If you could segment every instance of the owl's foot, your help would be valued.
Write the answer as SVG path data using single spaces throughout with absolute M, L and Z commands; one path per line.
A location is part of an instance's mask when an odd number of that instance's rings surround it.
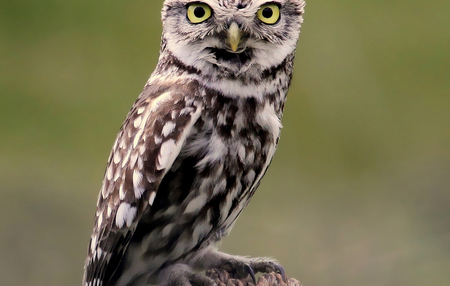
M 266 274 L 260 276 L 257 283 L 255 285 L 250 277 L 239 279 L 235 278 L 226 271 L 222 269 L 213 269 L 206 271 L 206 276 L 214 280 L 218 286 L 302 286 L 298 280 L 291 278 L 283 280 L 281 274 L 273 272 Z
M 274 272 L 280 274 L 284 282 L 286 278 L 284 269 L 278 262 L 270 258 L 253 258 L 229 255 L 228 254 L 216 251 L 211 251 L 202 257 L 202 259 L 198 261 L 201 265 L 203 269 L 212 269 L 210 268 L 222 269 L 233 275 L 236 278 L 246 278 L 250 275 L 255 285 L 256 283 L 255 273 L 269 273 Z
M 159 286 L 216 286 L 216 283 L 211 279 L 202 275 L 193 272 L 191 268 L 184 264 L 177 264 L 169 266 L 160 272 L 159 276 L 159 280 L 163 282 L 157 285 Z
M 223 260 L 222 264 L 217 268 L 223 269 L 230 273 L 235 273 L 237 278 L 246 278 L 249 274 L 255 285 L 256 283 L 255 273 L 269 273 L 274 272 L 280 274 L 284 282 L 286 280 L 285 271 L 283 267 L 277 262 L 269 258 L 249 258 L 238 256 L 231 256 L 233 257 Z

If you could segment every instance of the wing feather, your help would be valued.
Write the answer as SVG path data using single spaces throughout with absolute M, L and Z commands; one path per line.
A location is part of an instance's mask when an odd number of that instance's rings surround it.
M 123 256 L 127 246 L 135 230 L 138 221 L 154 202 L 158 187 L 164 176 L 168 171 L 179 154 L 184 142 L 191 132 L 192 127 L 200 116 L 203 105 L 200 97 L 189 96 L 192 92 L 192 87 L 185 88 L 178 86 L 154 91 L 147 85 L 143 92 L 131 109 L 118 135 L 109 158 L 101 191 L 98 200 L 96 218 L 85 267 L 84 286 L 106 285 L 116 270 Z

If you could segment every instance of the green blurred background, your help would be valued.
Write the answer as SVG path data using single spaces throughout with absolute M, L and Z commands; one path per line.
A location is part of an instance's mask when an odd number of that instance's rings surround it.
M 450 1 L 355 1 L 309 0 L 297 53 L 294 79 L 283 121 L 284 127 L 278 152 L 256 195 L 221 248 L 233 254 L 275 257 L 283 263 L 289 275 L 298 278 L 305 285 L 393 285 L 450 285 L 450 34 Z M 83 265 L 92 225 L 96 201 L 108 155 L 118 129 L 156 64 L 161 30 L 160 19 L 161 0 L 8 1 L 2 0 L 0 4 L 0 174 L 1 189 L 0 210 L 0 285 L 81 285 Z

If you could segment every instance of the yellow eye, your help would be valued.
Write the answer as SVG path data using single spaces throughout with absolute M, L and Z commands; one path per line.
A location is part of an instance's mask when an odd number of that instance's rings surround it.
M 207 5 L 202 3 L 192 3 L 194 4 L 190 4 L 187 8 L 187 16 L 190 22 L 195 24 L 200 23 L 205 21 L 211 17 L 212 12 L 211 8 Z
M 273 4 L 266 4 L 261 6 L 257 12 L 257 15 L 258 19 L 267 24 L 274 24 L 279 20 L 280 16 L 280 9 L 278 5 L 271 3 Z

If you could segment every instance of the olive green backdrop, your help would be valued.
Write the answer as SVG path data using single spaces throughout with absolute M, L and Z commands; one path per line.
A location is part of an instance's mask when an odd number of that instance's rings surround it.
M 310 0 L 306 8 L 305 20 L 298 48 L 293 82 L 283 120 L 284 127 L 278 152 L 256 195 L 221 248 L 233 254 L 276 257 L 284 265 L 289 275 L 297 278 L 305 285 L 381 286 L 450 285 L 450 32 L 450 1 L 409 1 L 405 0 L 355 1 Z M 110 148 L 122 122 L 156 64 L 161 30 L 160 19 L 161 0 L 6 1 L 1 0 L 0 8 L 0 285 L 80 285 L 85 255 L 93 221 L 96 200 Z

